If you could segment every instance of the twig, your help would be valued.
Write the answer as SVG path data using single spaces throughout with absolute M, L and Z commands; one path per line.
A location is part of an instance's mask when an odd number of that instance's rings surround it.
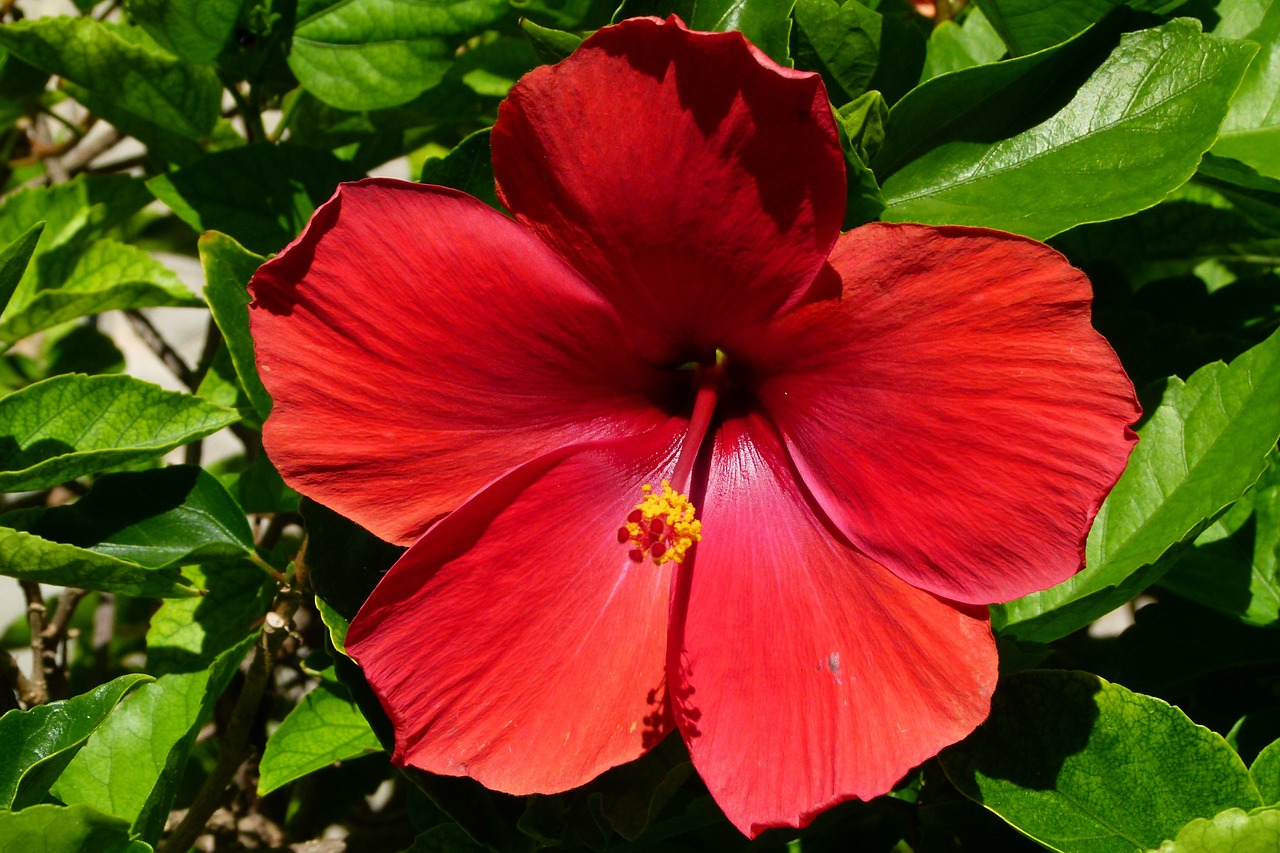
M 7 650 L 0 648 L 0 680 L 5 684 L 7 688 L 0 697 L 0 702 L 4 710 L 10 710 L 17 705 L 13 701 L 14 693 L 25 704 L 29 707 L 33 704 L 34 695 L 32 686 L 30 681 L 21 670 L 17 663 Z
M 30 634 L 30 643 L 33 656 L 30 680 L 30 697 L 24 701 L 30 706 L 48 703 L 48 693 L 45 675 L 45 664 L 43 635 L 47 610 L 38 582 L 24 580 L 20 583 L 27 601 L 27 611 Z
M 177 378 L 191 391 L 195 391 L 199 385 L 199 379 L 178 354 L 163 337 L 146 316 L 136 309 L 131 309 L 124 312 L 134 331 L 171 372 Z
M 63 157 L 63 164 L 71 172 L 78 173 L 88 167 L 91 162 L 117 145 L 125 137 L 118 131 L 112 128 L 93 139 L 86 138 Z
M 278 651 L 288 635 L 292 617 L 300 602 L 299 594 L 292 587 L 284 586 L 277 593 L 272 611 L 267 614 L 254 649 L 242 690 L 232 712 L 215 767 L 203 784 L 183 819 L 158 849 L 160 853 L 186 853 L 202 832 L 207 822 L 219 806 L 226 788 L 243 761 L 248 757 L 249 735 L 272 671 Z
M 43 662 L 42 668 L 45 674 L 47 695 L 49 699 L 59 699 L 66 698 L 68 694 L 68 680 L 65 666 L 67 657 L 65 646 L 68 634 L 69 624 L 79 603 L 87 593 L 84 589 L 67 588 L 60 597 L 56 609 L 41 633 L 42 658 Z

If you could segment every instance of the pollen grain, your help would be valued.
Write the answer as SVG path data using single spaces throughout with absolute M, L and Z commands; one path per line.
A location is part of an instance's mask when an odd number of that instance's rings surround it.
M 642 562 L 648 556 L 657 566 L 670 562 L 682 563 L 689 549 L 701 539 L 701 522 L 696 517 L 696 510 L 686 495 L 674 490 L 668 481 L 662 481 L 660 493 L 647 484 L 642 487 L 643 497 L 618 531 L 618 543 L 629 546 L 628 557 L 635 562 Z

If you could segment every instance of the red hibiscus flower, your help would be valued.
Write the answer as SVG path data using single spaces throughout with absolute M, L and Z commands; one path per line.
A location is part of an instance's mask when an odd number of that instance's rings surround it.
M 396 728 L 396 763 L 472 778 L 511 794 L 562 792 L 638 755 L 677 728 L 702 778 L 730 820 L 749 836 L 769 827 L 803 825 L 835 802 L 884 794 L 910 768 L 967 735 L 987 714 L 998 665 L 984 605 L 1042 589 L 1079 570 L 1086 530 L 1129 455 L 1137 409 L 1131 385 L 1105 341 L 1090 328 L 1090 285 L 1055 251 L 1027 239 L 986 230 L 878 224 L 839 234 L 846 194 L 840 145 L 820 77 L 778 67 L 736 33 L 691 33 L 677 20 L 636 19 L 597 32 L 569 59 L 526 75 L 502 106 L 491 138 L 498 193 L 513 219 L 453 190 L 377 179 L 347 185 L 317 212 L 301 237 L 254 276 L 252 319 L 261 373 L 276 402 L 264 434 L 268 452 L 292 486 L 408 549 L 351 622 L 347 643 Z

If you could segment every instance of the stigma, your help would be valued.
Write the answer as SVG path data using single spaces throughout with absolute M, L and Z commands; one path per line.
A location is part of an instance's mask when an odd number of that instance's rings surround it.
M 668 481 L 662 481 L 660 493 L 647 484 L 642 487 L 643 497 L 626 519 L 626 524 L 619 528 L 617 535 L 619 544 L 630 546 L 628 557 L 634 562 L 642 562 L 648 557 L 658 566 L 671 562 L 681 563 L 692 546 L 701 539 L 701 522 L 696 517 L 696 510 L 686 495 L 674 490 Z

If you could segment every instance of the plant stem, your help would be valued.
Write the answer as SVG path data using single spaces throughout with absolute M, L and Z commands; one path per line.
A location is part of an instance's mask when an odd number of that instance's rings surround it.
M 47 610 L 38 582 L 22 580 L 20 584 L 26 598 L 31 651 L 33 656 L 30 680 L 30 695 L 25 701 L 30 706 L 48 703 L 48 692 L 45 674 L 45 660 L 43 635 Z
M 124 312 L 131 326 L 141 339 L 177 378 L 191 391 L 195 391 L 199 385 L 199 379 L 178 354 L 169 344 L 146 316 L 136 309 L 131 309 Z

